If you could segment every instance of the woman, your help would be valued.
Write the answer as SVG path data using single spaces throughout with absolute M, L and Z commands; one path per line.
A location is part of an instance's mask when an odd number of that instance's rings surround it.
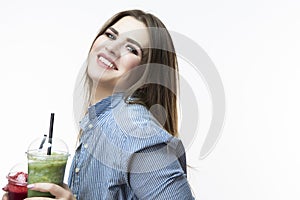
M 176 98 L 178 85 L 178 75 L 177 60 L 172 40 L 164 25 L 159 19 L 152 15 L 139 10 L 129 10 L 118 13 L 105 23 L 93 42 L 90 49 L 83 78 L 78 86 L 82 86 L 83 90 L 75 96 L 75 101 L 84 96 L 84 102 L 81 106 L 83 117 L 80 123 L 79 145 L 74 156 L 69 176 L 69 185 L 64 187 L 48 183 L 37 183 L 27 187 L 32 190 L 49 191 L 58 199 L 181 199 L 194 199 L 191 192 L 186 176 L 186 163 L 184 149 L 180 140 L 176 138 L 178 134 L 177 123 L 177 103 Z M 37 197 L 27 199 L 45 199 Z

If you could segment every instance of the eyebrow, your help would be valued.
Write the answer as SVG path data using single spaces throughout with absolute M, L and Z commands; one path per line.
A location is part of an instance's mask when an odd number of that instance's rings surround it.
M 140 44 L 136 41 L 130 38 L 128 38 L 125 40 L 136 45 L 142 50 L 142 48 Z M 115 29 L 112 27 L 107 28 L 110 29 L 114 34 L 119 35 L 119 32 Z
M 114 34 L 119 35 L 118 31 L 112 27 L 107 28 L 110 29 Z

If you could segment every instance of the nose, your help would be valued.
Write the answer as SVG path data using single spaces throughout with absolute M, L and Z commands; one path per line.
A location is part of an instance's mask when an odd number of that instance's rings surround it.
M 119 57 L 121 53 L 121 49 L 124 42 L 119 40 L 114 40 L 112 41 L 108 41 L 110 42 L 106 44 L 105 48 L 108 52 L 117 57 Z

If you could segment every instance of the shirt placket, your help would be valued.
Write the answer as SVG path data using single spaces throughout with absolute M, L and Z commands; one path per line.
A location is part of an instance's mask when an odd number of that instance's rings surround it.
M 88 146 L 88 145 L 86 141 L 88 141 L 88 137 L 92 134 L 93 123 L 92 125 L 91 121 L 87 119 L 89 118 L 85 118 L 85 120 L 81 122 L 81 127 L 83 131 L 83 134 L 80 141 L 80 145 L 78 147 L 77 152 L 75 158 L 75 162 L 73 170 L 73 189 L 74 195 L 76 199 L 81 199 L 80 196 L 80 185 L 82 182 L 81 178 L 82 176 L 81 169 L 83 168 L 87 155 L 86 156 L 87 152 L 86 150 Z

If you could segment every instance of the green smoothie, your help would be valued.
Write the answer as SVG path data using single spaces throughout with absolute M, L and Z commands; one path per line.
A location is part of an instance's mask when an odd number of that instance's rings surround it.
M 64 184 L 63 183 L 65 171 L 68 155 L 60 153 L 56 153 L 54 152 L 50 155 L 43 155 L 29 152 L 28 155 L 28 184 L 43 182 L 44 183 L 54 183 L 60 185 Z M 35 191 L 29 189 L 28 192 L 28 197 L 54 197 L 49 193 L 47 193 Z

